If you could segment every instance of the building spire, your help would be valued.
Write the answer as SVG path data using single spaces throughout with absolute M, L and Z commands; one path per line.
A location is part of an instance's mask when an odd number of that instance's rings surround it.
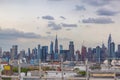
M 58 58 L 58 41 L 57 36 L 56 34 L 55 45 L 55 60 L 59 59 Z
M 111 34 L 109 34 L 108 42 L 110 42 L 111 44 L 112 39 Z
M 57 38 L 57 33 L 56 35 L 56 40 Z

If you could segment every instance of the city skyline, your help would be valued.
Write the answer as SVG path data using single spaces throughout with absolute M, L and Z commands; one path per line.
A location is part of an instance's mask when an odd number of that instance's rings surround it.
M 0 47 L 2 47 L 4 51 L 5 50 L 9 50 L 9 48 L 13 45 L 19 45 L 20 50 L 25 49 L 26 51 L 28 47 L 32 48 L 37 47 L 35 46 L 39 44 L 44 45 L 50 45 L 50 41 L 54 41 L 56 34 L 58 35 L 59 46 L 61 43 L 64 47 L 62 48 L 68 49 L 69 40 L 70 41 L 74 41 L 75 49 L 79 49 L 80 50 L 82 45 L 84 45 L 88 47 L 95 47 L 98 45 L 102 45 L 103 42 L 107 47 L 107 39 L 109 34 L 111 34 L 112 38 L 116 45 L 120 43 L 120 37 L 119 32 L 120 26 L 119 28 L 120 22 L 119 24 L 120 18 L 119 20 L 120 14 L 120 7 L 119 3 L 120 1 L 116 0 L 98 0 L 90 0 L 92 1 L 86 0 L 43 0 L 25 0 L 17 1 L 19 0 L 14 0 L 8 1 L 10 0 L 6 0 L 4 1 L 0 1 L 0 14 L 1 12 L 0 19 L 0 28 L 1 26 L 0 33 Z

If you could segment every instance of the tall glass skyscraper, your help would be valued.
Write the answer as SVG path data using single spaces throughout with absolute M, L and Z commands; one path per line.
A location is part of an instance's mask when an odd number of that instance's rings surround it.
M 74 45 L 73 41 L 70 41 L 69 46 L 70 58 L 71 61 L 75 60 L 74 59 Z
M 97 63 L 101 63 L 101 50 L 100 46 L 97 46 L 96 49 L 96 54 L 95 55 L 96 59 L 95 59 Z
M 108 41 L 108 57 L 109 59 L 112 58 L 111 53 L 111 40 L 112 42 L 111 34 L 109 34 Z
M 17 45 L 13 45 L 11 51 L 11 55 L 12 53 L 11 57 L 12 61 L 14 59 L 17 59 L 18 51 L 18 46 Z
M 30 61 L 31 55 L 30 48 L 28 48 L 28 58 Z
M 53 46 L 53 42 L 51 40 L 50 49 L 51 60 L 54 60 L 54 53 Z
M 111 58 L 115 59 L 116 58 L 115 53 L 115 43 L 113 41 L 110 46 L 111 47 L 110 51 L 111 49 Z
M 54 59 L 57 60 L 58 60 L 58 41 L 57 36 L 56 34 L 55 44 L 55 48 Z
M 45 62 L 47 58 L 48 52 L 48 46 L 42 46 L 42 54 L 41 61 L 44 61 Z
M 41 47 L 39 43 L 38 48 L 37 56 L 38 62 L 40 58 L 41 60 L 41 55 L 42 57 L 41 52 Z

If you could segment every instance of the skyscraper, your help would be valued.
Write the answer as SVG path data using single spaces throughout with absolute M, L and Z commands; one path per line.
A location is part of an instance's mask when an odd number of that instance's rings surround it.
M 28 58 L 30 61 L 31 55 L 30 48 L 28 48 Z
M 25 58 L 25 50 L 21 50 L 19 55 L 19 59 L 21 59 Z
M 108 58 L 111 58 L 111 40 L 112 42 L 111 34 L 109 34 L 108 41 Z
M 70 58 L 71 61 L 74 60 L 74 45 L 73 41 L 70 41 L 69 46 Z
M 112 53 L 110 54 L 112 59 L 114 58 L 115 59 L 116 58 L 115 53 L 115 43 L 113 41 L 110 45 L 111 50 L 110 48 L 111 51 L 110 52 Z
M 41 60 L 45 62 L 47 58 L 48 52 L 48 46 L 42 46 L 42 56 Z
M 76 51 L 75 60 L 78 61 L 79 61 L 81 56 L 80 53 L 80 51 L 78 50 Z
M 2 57 L 2 48 L 0 46 L 0 57 Z
M 17 59 L 18 51 L 18 46 L 17 45 L 13 45 L 11 49 L 11 57 L 12 61 L 13 59 Z
M 58 60 L 58 41 L 57 36 L 56 34 L 55 45 L 55 49 L 54 60 Z
M 97 63 L 101 63 L 101 50 L 100 46 L 98 46 L 96 47 L 96 51 L 95 58 L 97 59 L 95 59 Z
M 60 45 L 60 50 L 63 50 L 63 45 Z
M 102 61 L 106 60 L 107 56 L 108 58 L 107 49 L 104 44 L 102 44 L 101 53 L 101 61 Z
M 40 58 L 41 60 L 41 47 L 39 43 L 38 47 L 37 58 L 38 62 Z
M 54 53 L 53 46 L 53 42 L 51 40 L 50 49 L 51 60 L 54 60 Z
M 92 48 L 90 47 L 89 46 L 88 51 L 86 56 L 90 62 L 91 60 L 92 62 L 93 57 Z
M 55 45 L 55 53 L 58 53 L 58 43 L 57 36 L 56 34 Z
M 119 43 L 117 48 L 118 48 L 116 55 L 116 58 L 120 58 L 120 45 Z
M 81 60 L 84 61 L 85 61 L 87 52 L 87 48 L 84 46 L 82 46 L 81 53 Z
M 120 53 L 120 43 L 118 46 L 118 53 Z

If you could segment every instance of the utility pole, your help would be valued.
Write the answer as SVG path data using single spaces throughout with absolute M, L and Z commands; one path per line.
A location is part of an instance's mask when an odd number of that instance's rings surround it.
M 63 58 L 61 58 L 61 79 L 64 80 L 63 68 Z
M 41 59 L 39 59 L 39 72 L 40 80 L 41 80 Z
M 89 76 L 88 65 L 88 60 L 87 58 L 85 62 L 86 68 L 86 80 L 89 80 Z
M 18 72 L 19 80 L 21 79 L 21 75 L 20 72 L 21 74 L 21 69 L 20 60 L 18 58 Z

